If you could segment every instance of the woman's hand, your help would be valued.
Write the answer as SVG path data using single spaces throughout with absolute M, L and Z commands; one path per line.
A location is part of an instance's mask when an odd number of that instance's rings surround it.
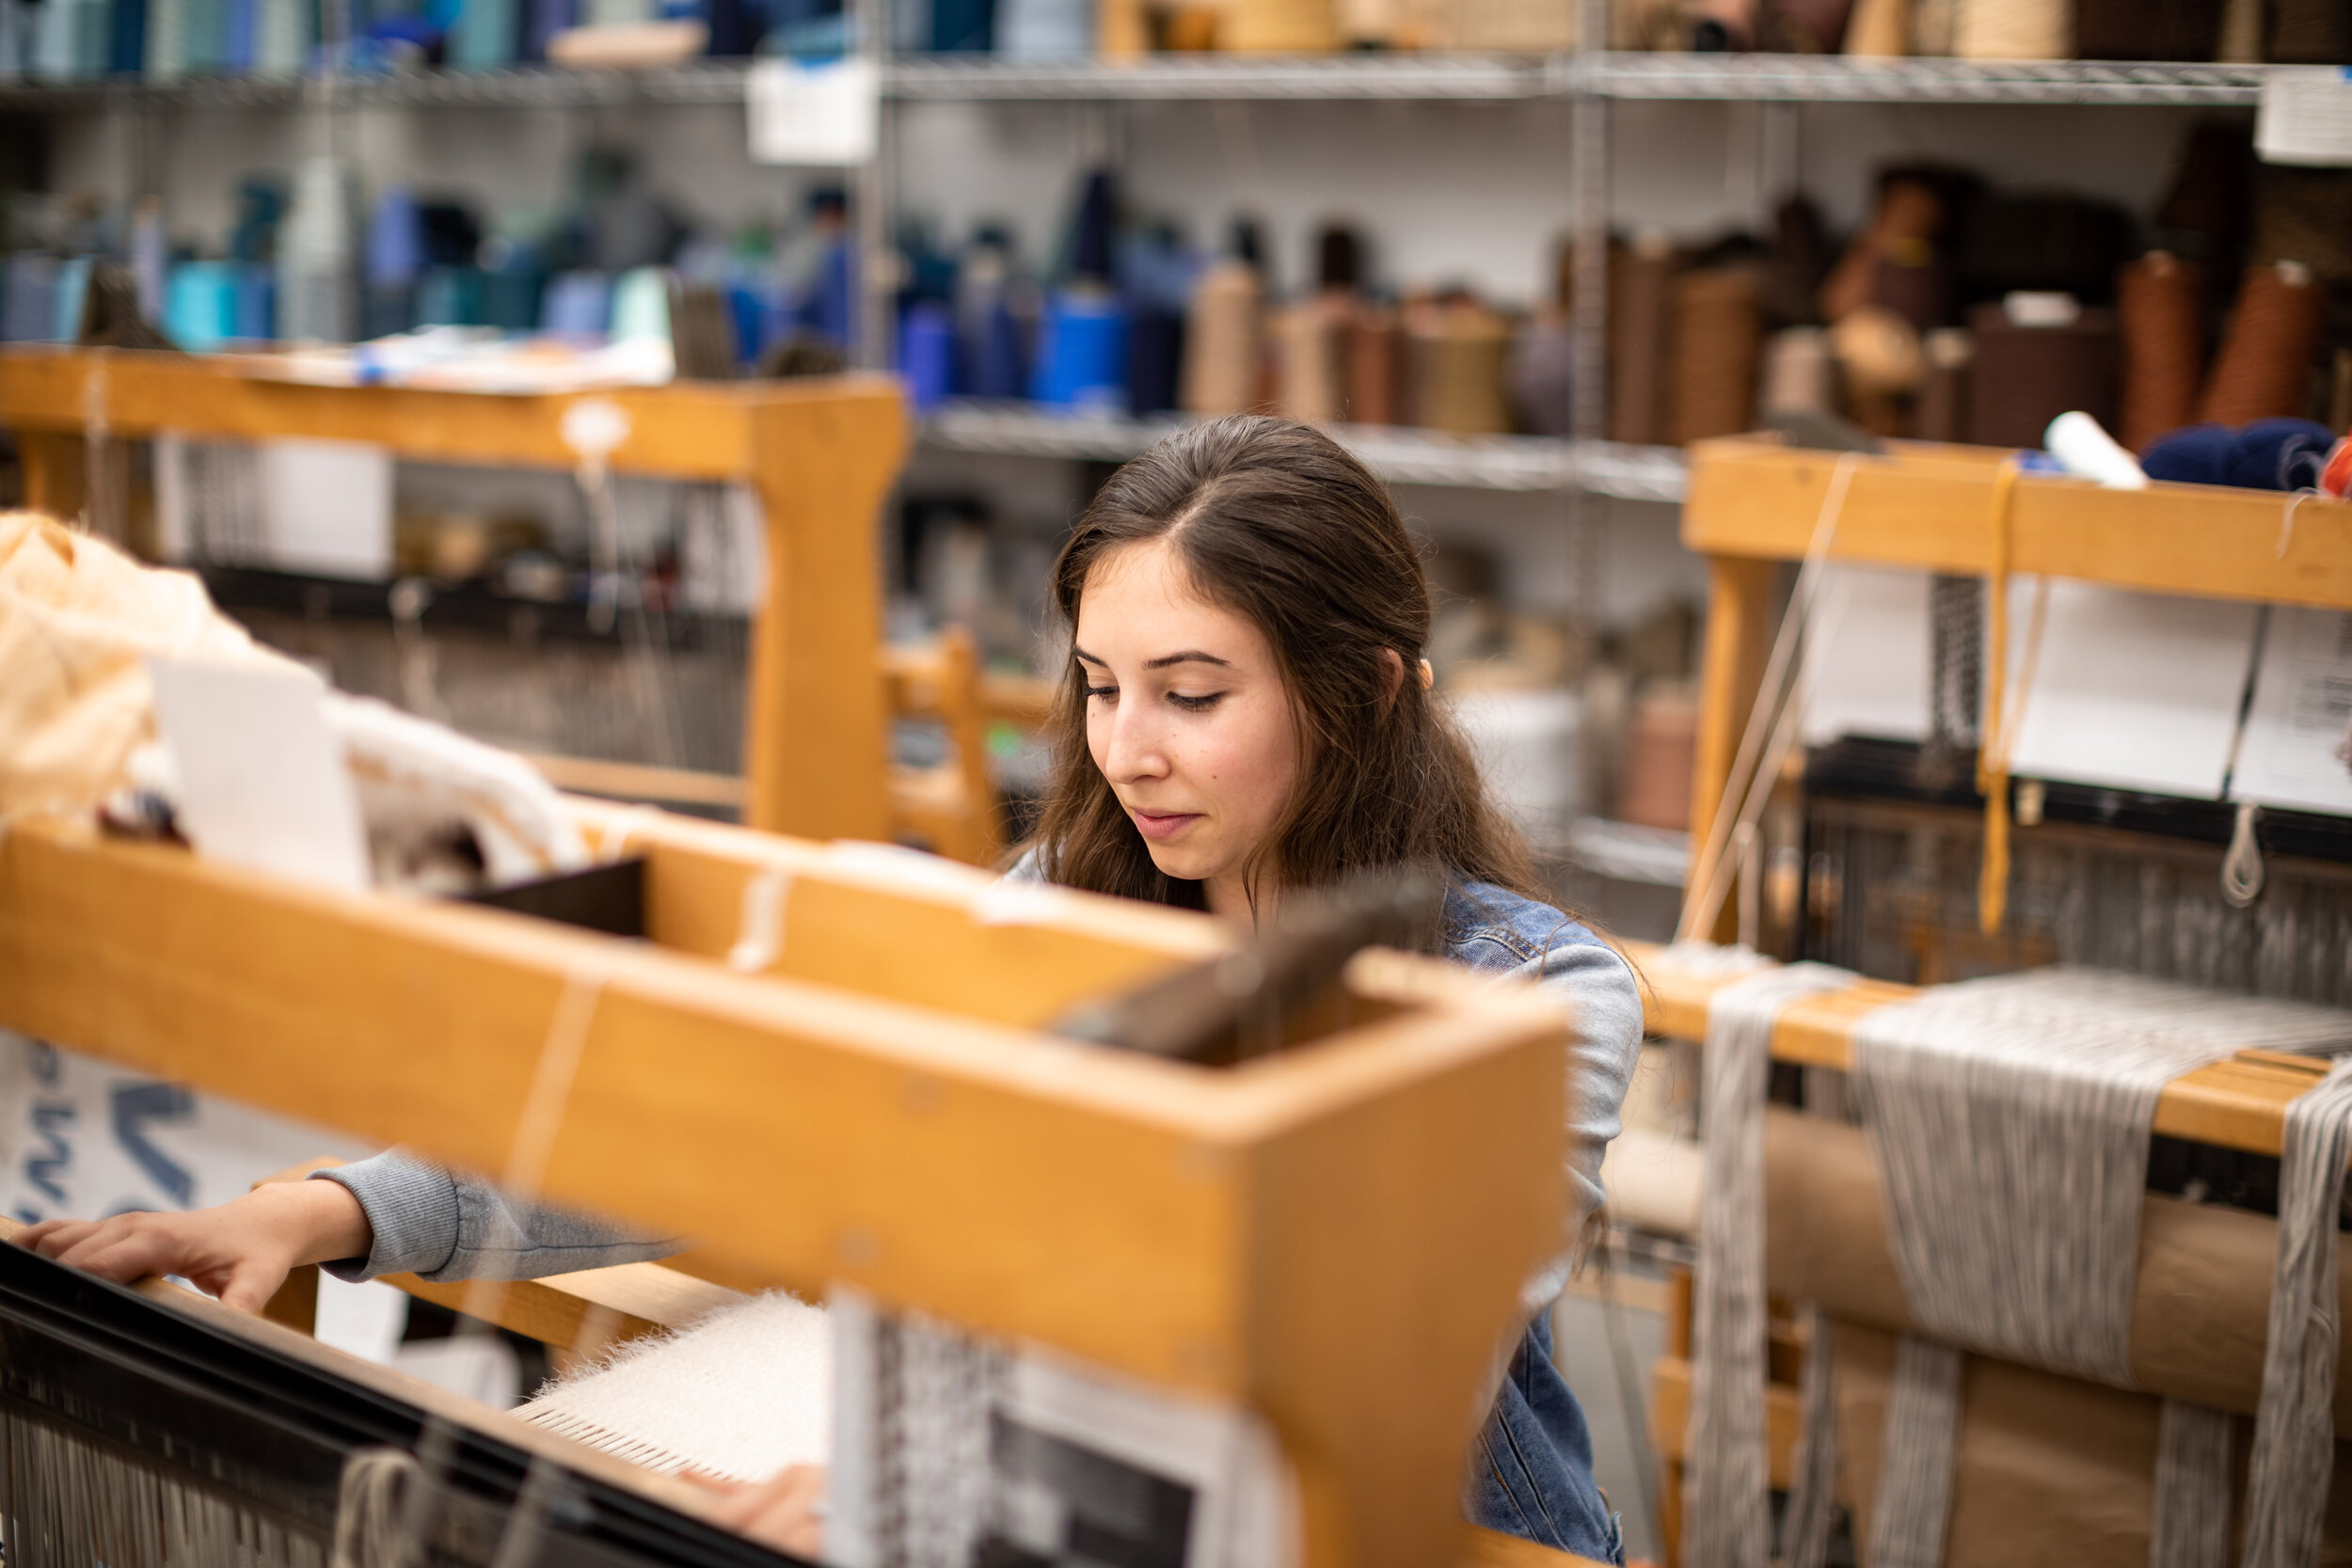
M 373 1240 L 363 1208 L 346 1188 L 332 1180 L 304 1180 L 269 1184 L 224 1206 L 187 1212 L 135 1212 L 100 1221 L 51 1220 L 27 1227 L 14 1238 L 19 1246 L 125 1285 L 148 1275 L 178 1275 L 240 1311 L 259 1312 L 296 1265 L 366 1256 Z
M 690 1471 L 680 1477 L 723 1497 L 708 1516 L 713 1523 L 738 1530 L 755 1542 L 815 1561 L 823 1552 L 826 1468 L 820 1465 L 793 1465 L 759 1483 L 732 1483 Z

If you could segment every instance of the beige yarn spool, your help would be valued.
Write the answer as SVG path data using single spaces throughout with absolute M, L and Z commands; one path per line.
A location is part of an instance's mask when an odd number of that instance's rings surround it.
M 1851 57 L 1892 57 L 1905 55 L 1910 50 L 1912 29 L 1911 0 L 1858 0 L 1849 19 L 1843 52 Z
M 1247 412 L 1256 406 L 1263 344 L 1263 284 L 1255 268 L 1237 259 L 1227 259 L 1208 268 L 1195 286 L 1186 335 L 1180 398 L 1186 412 L 1206 417 Z
M 1355 313 L 1352 295 L 1327 293 L 1300 302 L 1281 313 L 1275 324 L 1274 336 L 1278 365 L 1278 405 L 1286 417 L 1312 423 L 1335 423 L 1345 418 L 1349 336 Z
M 1505 376 L 1510 333 L 1506 320 L 1472 301 L 1417 306 L 1406 312 L 1406 327 L 1415 404 L 1415 422 L 1428 428 L 1461 435 L 1502 434 L 1511 430 Z
M 1834 412 L 1836 398 L 1836 371 L 1826 332 L 1817 327 L 1791 327 L 1775 334 L 1768 341 L 1759 405 L 1763 415 Z
M 2069 58 L 2073 52 L 2073 0 L 1958 0 L 1953 53 L 1960 57 L 1985 59 L 2059 60 Z
M 1909 53 L 1917 56 L 1948 56 L 1953 53 L 1959 0 L 1913 0 L 1910 21 Z
M 1339 45 L 1339 17 L 1332 0 L 1230 0 L 1219 31 L 1219 41 L 1235 53 L 1326 53 Z
M 1890 436 L 1907 434 L 1909 400 L 1918 391 L 1927 372 L 1919 333 L 1908 319 L 1884 307 L 1864 306 L 1842 318 L 1830 328 L 1831 346 L 1848 395 L 1850 418 L 1874 434 Z
M 1575 48 L 1578 29 L 1578 0 L 1399 0 L 1403 33 L 1394 40 L 1400 47 L 1496 52 L 1558 52 Z
M 2219 39 L 2217 50 L 2217 60 L 2223 63 L 2249 64 L 2262 62 L 2263 57 L 2265 24 L 2265 0 L 2225 0 Z

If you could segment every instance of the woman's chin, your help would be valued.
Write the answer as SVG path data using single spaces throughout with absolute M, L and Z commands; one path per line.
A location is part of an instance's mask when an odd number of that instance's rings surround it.
M 1201 854 L 1195 846 L 1155 843 L 1146 840 L 1146 847 L 1156 868 L 1165 876 L 1182 880 L 1203 880 L 1213 876 L 1217 868 L 1210 863 L 1212 857 Z

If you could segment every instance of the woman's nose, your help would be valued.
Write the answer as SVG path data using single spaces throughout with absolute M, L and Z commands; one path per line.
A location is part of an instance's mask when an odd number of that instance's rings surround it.
M 1106 774 L 1115 781 L 1161 777 L 1168 771 L 1159 726 L 1151 714 L 1124 707 L 1114 716 L 1104 760 Z

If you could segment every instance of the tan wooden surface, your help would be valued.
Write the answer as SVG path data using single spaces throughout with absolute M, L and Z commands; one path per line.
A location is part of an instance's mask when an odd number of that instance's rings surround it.
M 820 837 L 883 838 L 889 830 L 877 531 L 882 506 L 905 453 L 904 412 L 894 382 L 868 376 L 729 383 L 679 381 L 664 387 L 539 396 L 300 385 L 259 375 L 236 358 L 14 345 L 0 353 L 0 422 L 35 436 L 24 444 L 29 504 L 71 516 L 82 488 L 69 448 L 41 433 L 76 433 L 97 406 L 113 436 L 144 438 L 166 431 L 206 439 L 299 437 L 372 442 L 408 458 L 451 463 L 573 468 L 579 460 L 561 434 L 564 415 L 580 403 L 607 403 L 625 416 L 628 433 L 609 458 L 613 471 L 751 484 L 761 500 L 767 535 L 764 605 L 755 621 L 746 724 L 746 819 L 755 826 Z
M 1691 1370 L 1689 1361 L 1669 1354 L 1652 1362 L 1651 1380 L 1650 1429 L 1661 1459 L 1679 1464 L 1687 1457 L 1687 1431 L 1689 1419 Z M 1770 1484 L 1774 1490 L 1786 1490 L 1791 1481 L 1802 1424 L 1800 1389 L 1786 1384 L 1768 1384 L 1766 1412 Z
M 1724 809 L 1728 777 L 1764 673 L 1772 638 L 1772 599 L 1776 568 L 1771 562 L 1723 558 L 1708 562 L 1709 595 L 1700 681 L 1701 699 L 1694 745 L 1691 830 L 1694 868 L 1708 847 L 1718 812 Z M 1730 941 L 1736 926 L 1737 900 L 1726 895 L 1710 933 L 1714 940 Z
M 2347 609 L 2352 600 L 2352 503 L 2312 499 L 2299 504 L 2285 552 L 2279 550 L 2288 497 L 2274 493 L 2210 486 L 2153 484 L 2141 491 L 2112 490 L 2061 476 L 2026 474 L 2018 483 L 2011 523 L 2013 573 L 2046 574 L 2161 593 Z M 1989 569 L 1993 479 L 2005 451 L 1905 443 L 1884 457 L 1858 457 L 1831 547 L 1833 559 L 1981 576 Z M 1768 437 L 1740 436 L 1693 444 L 1683 519 L 1684 544 L 1706 555 L 1792 561 L 1804 555 L 1840 454 L 1783 448 Z
M 652 845 L 655 942 L 638 943 L 484 909 L 303 890 L 159 846 L 102 841 L 82 825 L 22 820 L 0 842 L 0 1024 L 474 1172 L 502 1170 L 568 978 L 596 996 L 541 1187 L 549 1199 L 703 1240 L 695 1264 L 730 1284 L 818 1290 L 836 1280 L 987 1332 L 1039 1341 L 1166 1387 L 1244 1401 L 1267 1418 L 1296 1468 L 1311 1563 L 1422 1565 L 1459 1549 L 1458 1476 L 1492 1358 L 1516 1323 L 1518 1291 L 1564 1234 L 1560 1170 L 1564 1019 L 1528 988 L 1470 985 L 1434 962 L 1397 956 L 1352 969 L 1352 984 L 1389 1014 L 1308 1049 L 1220 1071 L 1093 1049 L 993 1021 L 965 1000 L 952 1012 L 774 974 L 740 975 L 667 938 L 733 941 L 748 863 L 830 853 L 734 830 L 611 810 L 600 835 Z M 970 992 L 1004 1012 L 1124 976 L 1220 946 L 1208 921 L 1066 894 L 1035 926 L 989 909 L 981 872 L 885 890 L 871 871 L 812 869 L 794 882 L 783 965 L 841 942 L 859 894 L 882 941 L 858 982 L 882 990 Z M 834 879 L 844 885 L 839 918 L 822 915 Z
M 2325 1066 L 2316 1060 L 2298 1062 L 2271 1052 L 2251 1052 L 2190 1072 L 2167 1084 L 2159 1098 L 2153 1130 L 2159 1134 L 2270 1155 L 2280 1154 L 2284 1107 L 2317 1082 Z M 1851 1028 L 1868 1010 L 1915 995 L 1914 988 L 1865 979 L 1852 987 L 1800 1000 L 1782 1011 L 1771 1049 L 1775 1060 L 1842 1069 L 1849 1064 Z M 1699 974 L 1675 966 L 1663 945 L 1627 942 L 1620 944 L 1643 978 L 1646 1025 L 1651 1033 L 1695 1040 L 1704 1037 L 1708 999 L 1731 976 Z
M 1594 1560 L 1491 1530 L 1471 1526 L 1468 1533 L 1468 1544 L 1456 1560 L 1464 1568 L 1573 1568 L 1580 1564 L 1592 1564 Z

